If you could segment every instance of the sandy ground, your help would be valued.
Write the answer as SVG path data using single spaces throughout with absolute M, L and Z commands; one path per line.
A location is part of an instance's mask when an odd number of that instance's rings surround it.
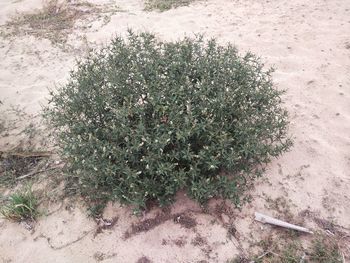
M 52 213 L 39 219 L 33 230 L 29 231 L 22 225 L 0 219 L 0 262 L 127 262 L 148 262 L 146 258 L 154 262 L 216 262 L 225 262 L 239 254 L 249 254 L 249 245 L 273 230 L 253 221 L 254 210 L 283 218 L 285 214 L 271 205 L 271 200 L 284 200 L 283 209 L 289 209 L 295 220 L 315 230 L 319 227 L 315 222 L 315 217 L 331 221 L 350 229 L 350 18 L 350 1 L 346 0 L 253 0 L 217 0 L 199 1 L 187 7 L 182 7 L 162 13 L 143 11 L 142 0 L 115 1 L 124 12 L 115 13 L 107 24 L 97 21 L 84 30 L 77 27 L 69 37 L 68 43 L 74 48 L 67 50 L 52 46 L 49 40 L 36 38 L 32 36 L 0 37 L 0 84 L 1 118 L 10 124 L 13 113 L 8 111 L 13 105 L 22 109 L 28 116 L 12 123 L 18 128 L 38 119 L 37 115 L 48 96 L 48 89 L 64 83 L 74 65 L 75 57 L 82 55 L 87 45 L 96 46 L 107 43 L 110 38 L 117 33 L 124 34 L 128 28 L 152 31 L 162 39 L 173 40 L 183 36 L 204 33 L 206 37 L 217 37 L 221 43 L 232 42 L 243 52 L 249 50 L 261 56 L 267 64 L 276 68 L 274 78 L 277 88 L 286 89 L 285 102 L 290 114 L 291 123 L 290 132 L 294 139 L 295 144 L 292 150 L 270 164 L 264 178 L 258 180 L 255 188 L 252 192 L 253 200 L 240 210 L 220 209 L 214 200 L 211 213 L 204 213 L 192 202 L 180 193 L 177 201 L 155 227 L 128 237 L 124 234 L 131 230 L 132 223 L 137 224 L 143 219 L 134 216 L 129 208 L 110 204 L 104 214 L 104 219 L 118 218 L 114 226 L 96 233 L 96 222 L 87 216 L 84 208 L 75 203 L 52 204 L 49 209 Z M 4 24 L 14 13 L 40 8 L 41 0 L 1 0 L 0 5 L 0 24 Z M 0 138 L 0 149 L 9 149 L 18 143 L 18 134 L 11 133 Z M 182 218 L 195 220 L 191 226 L 182 223 Z M 231 225 L 237 231 L 231 238 L 227 232 Z M 156 217 L 156 209 L 146 215 L 147 220 Z

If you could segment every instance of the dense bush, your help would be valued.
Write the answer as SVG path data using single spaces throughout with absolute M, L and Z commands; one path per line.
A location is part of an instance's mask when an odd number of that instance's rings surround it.
M 120 200 L 143 208 L 148 200 L 157 200 L 161 204 L 168 203 L 179 189 L 185 188 L 193 198 L 202 202 L 213 196 L 220 196 L 231 199 L 238 203 L 249 178 L 253 177 L 260 166 L 288 149 L 291 143 L 286 137 L 287 113 L 281 106 L 281 92 L 275 89 L 271 80 L 271 70 L 265 71 L 259 59 L 250 53 L 241 57 L 233 46 L 218 46 L 214 40 L 206 42 L 200 38 L 165 43 L 157 40 L 154 35 L 147 33 L 135 34 L 130 31 L 127 40 L 117 36 L 109 46 L 91 54 L 87 59 L 79 63 L 68 84 L 53 93 L 47 111 L 47 115 L 58 135 L 58 142 L 83 195 L 91 200 Z

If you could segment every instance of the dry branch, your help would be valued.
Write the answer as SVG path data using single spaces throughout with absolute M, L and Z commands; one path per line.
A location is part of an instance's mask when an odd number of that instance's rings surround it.
M 266 223 L 282 227 L 299 231 L 307 233 L 313 234 L 313 232 L 306 228 L 288 223 L 274 218 L 268 216 L 257 212 L 255 212 L 255 220 L 265 224 Z

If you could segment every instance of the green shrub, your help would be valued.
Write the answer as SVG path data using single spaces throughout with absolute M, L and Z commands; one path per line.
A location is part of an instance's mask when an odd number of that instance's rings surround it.
M 39 214 L 37 209 L 38 207 L 38 201 L 31 189 L 27 189 L 24 191 L 12 194 L 8 199 L 7 203 L 1 207 L 0 212 L 4 218 L 15 221 L 20 221 L 29 219 L 31 220 L 35 220 L 36 216 Z
M 292 142 L 286 137 L 287 113 L 281 106 L 281 92 L 274 88 L 271 78 L 271 69 L 265 70 L 257 57 L 250 53 L 241 57 L 233 46 L 218 46 L 214 40 L 206 42 L 200 37 L 193 39 L 188 38 L 177 42 L 160 42 L 151 34 L 129 32 L 127 39 L 116 37 L 109 46 L 97 52 L 92 52 L 86 60 L 78 62 L 77 69 L 72 72 L 68 83 L 53 94 L 45 113 L 58 134 L 58 143 L 83 195 L 91 200 L 118 200 L 141 207 L 145 206 L 147 200 L 157 200 L 162 205 L 168 203 L 179 189 L 185 188 L 193 198 L 202 202 L 214 196 L 228 198 L 238 204 L 249 179 L 258 173 L 259 167 L 288 149 Z
M 195 0 L 147 0 L 145 4 L 145 10 L 151 11 L 152 10 L 166 11 L 172 8 L 176 8 L 182 6 L 186 6 Z

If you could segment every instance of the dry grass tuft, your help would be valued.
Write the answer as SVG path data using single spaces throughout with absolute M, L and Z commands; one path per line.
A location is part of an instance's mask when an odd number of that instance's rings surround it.
M 98 6 L 87 2 L 63 0 L 45 0 L 41 9 L 37 9 L 30 13 L 18 14 L 6 23 L 5 27 L 9 34 L 16 35 L 32 35 L 38 38 L 42 38 L 49 39 L 54 44 L 62 44 L 66 43 L 68 35 L 73 31 L 76 21 L 84 19 L 89 22 L 101 16 L 101 14 L 108 14 L 110 15 L 118 11 L 116 7 L 108 6 L 109 10 L 105 10 L 104 6 Z

